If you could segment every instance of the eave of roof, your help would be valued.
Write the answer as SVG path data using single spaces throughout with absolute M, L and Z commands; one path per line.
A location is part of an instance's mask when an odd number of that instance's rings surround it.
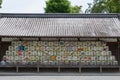
M 90 14 L 81 14 L 75 13 L 77 14 L 73 13 L 75 14 L 67 13 L 53 13 L 55 14 L 51 13 L 40 14 L 42 13 L 38 14 L 39 13 L 0 13 L 0 17 L 11 17 L 15 18 L 19 17 L 23 18 L 21 17 L 32 18 L 109 18 L 116 17 L 120 17 L 120 14 L 115 13 L 107 14 L 96 13 Z

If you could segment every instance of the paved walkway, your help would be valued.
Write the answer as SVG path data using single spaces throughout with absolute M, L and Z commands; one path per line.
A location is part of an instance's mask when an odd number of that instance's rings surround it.
M 119 80 L 120 78 L 120 76 L 6 76 L 4 77 L 3 75 L 1 78 L 0 76 L 0 80 Z
M 45 72 L 41 73 L 10 73 L 12 72 L 6 73 L 2 72 L 1 71 L 0 76 L 120 76 L 120 73 L 54 73 L 48 72 L 50 73 Z M 1 79 L 0 78 L 0 80 L 1 80 Z

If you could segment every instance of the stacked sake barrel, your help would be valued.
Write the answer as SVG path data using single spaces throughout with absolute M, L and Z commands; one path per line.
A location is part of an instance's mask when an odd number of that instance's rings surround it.
M 107 44 L 104 42 L 85 42 L 81 43 L 83 42 L 78 42 L 78 50 L 80 46 L 80 49 L 82 46 L 82 51 L 80 50 L 81 55 L 80 58 L 81 65 L 118 65 L 118 63 L 115 59 L 115 56 L 112 55 L 111 51 L 109 51 L 109 47 L 105 45 Z M 78 51 L 79 53 L 79 50 Z
M 6 65 L 40 65 L 64 65 L 71 65 L 75 66 L 84 65 L 89 66 L 89 65 L 93 66 L 102 65 L 118 65 L 118 63 L 115 58 L 116 57 L 112 55 L 111 51 L 109 51 L 109 47 L 108 46 L 107 47 L 105 42 L 95 41 L 86 41 L 82 42 L 76 41 L 72 42 L 74 41 L 12 41 L 11 47 L 10 45 L 9 48 L 6 52 L 5 56 L 3 56 L 3 61 L 7 62 L 6 63 Z

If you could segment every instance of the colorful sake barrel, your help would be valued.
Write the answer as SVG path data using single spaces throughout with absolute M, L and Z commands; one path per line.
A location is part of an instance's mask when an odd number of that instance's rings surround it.
M 112 55 L 111 51 L 107 51 L 107 53 L 110 57 Z
M 10 51 L 6 51 L 6 55 L 9 56 L 10 55 Z
M 61 61 L 62 57 L 61 59 L 61 56 L 57 56 L 56 59 L 57 61 Z
M 113 61 L 109 60 L 111 61 L 109 61 L 110 65 L 113 65 Z
M 36 56 L 38 55 L 37 51 L 33 51 L 33 55 Z
M 14 47 L 10 46 L 9 47 L 9 51 L 12 51 L 12 48 Z
M 42 55 L 41 51 L 36 52 L 38 53 L 38 56 L 42 56 Z
M 113 61 L 113 65 L 118 65 L 118 61 Z
M 16 42 L 12 41 L 11 44 L 13 46 L 17 45 L 16 44 Z
M 12 51 L 16 51 L 16 50 L 15 46 L 12 46 Z
M 34 61 L 35 57 L 34 59 L 34 56 L 30 56 L 30 61 Z
M 40 49 L 40 47 L 38 46 L 36 46 L 36 50 L 39 51 Z
M 94 61 L 91 60 L 89 64 L 90 65 L 94 65 Z
M 85 65 L 89 65 L 90 61 L 85 61 Z
M 64 41 L 60 41 L 59 43 L 62 47 L 63 46 L 65 42 Z
M 101 62 L 101 65 L 105 65 L 105 61 L 103 59 Z
M 71 60 L 76 61 L 78 60 L 78 57 L 77 56 L 73 56 Z
M 8 60 L 5 62 L 9 65 L 11 65 L 13 63 L 9 60 Z
M 40 61 L 40 57 L 39 56 L 35 56 L 35 61 Z
M 12 51 L 12 54 L 13 56 L 16 55 L 16 51 Z
M 28 63 L 26 61 L 21 61 L 23 62 L 20 64 L 25 65 Z
M 107 61 L 107 65 L 111 65 L 111 61 Z
M 50 55 L 50 60 L 52 61 L 56 61 L 56 55 L 52 55 L 51 57 Z
M 47 61 L 43 61 L 42 64 L 47 65 L 50 63 Z
M 110 60 L 115 60 L 115 57 L 114 56 L 110 56 Z
M 69 60 L 65 60 L 65 64 L 68 65 L 70 65 L 70 61 Z
M 67 56 L 67 60 L 70 60 L 68 61 L 72 60 L 71 57 L 72 56 Z
M 85 65 L 85 61 L 83 59 L 80 64 L 83 65 Z

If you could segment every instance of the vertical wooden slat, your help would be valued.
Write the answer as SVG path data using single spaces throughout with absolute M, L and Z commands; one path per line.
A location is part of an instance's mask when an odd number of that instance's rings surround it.
M 2 47 L 2 38 L 0 36 L 0 62 L 2 57 L 2 55 L 1 57 Z
M 118 57 L 118 64 L 120 67 L 120 57 L 119 50 L 120 48 L 119 41 L 120 43 L 119 38 L 117 38 L 118 47 L 117 51 Z

